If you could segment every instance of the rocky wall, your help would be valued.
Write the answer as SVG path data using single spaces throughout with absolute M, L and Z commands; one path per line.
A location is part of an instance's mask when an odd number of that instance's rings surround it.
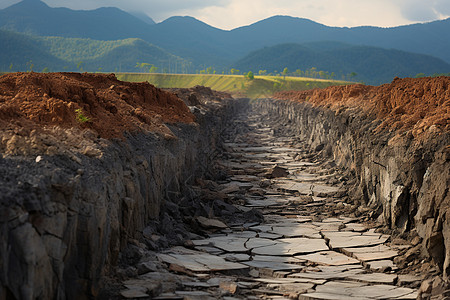
M 411 134 L 385 130 L 376 130 L 381 121 L 362 112 L 355 108 L 344 108 L 333 110 L 321 107 L 314 107 L 306 102 L 300 103 L 292 101 L 267 99 L 252 101 L 252 108 L 264 113 L 269 117 L 276 119 L 280 125 L 276 130 L 286 130 L 297 136 L 299 140 L 310 145 L 312 150 L 321 151 L 326 155 L 332 155 L 339 166 L 348 170 L 357 183 L 351 193 L 353 199 L 371 208 L 378 220 L 401 233 L 407 233 L 411 236 L 418 234 L 422 240 L 422 254 L 431 258 L 446 277 L 450 274 L 450 197 L 449 193 L 450 169 L 450 137 L 448 132 L 434 132 L 432 125 L 428 130 L 427 139 L 414 138 Z
M 180 194 L 185 184 L 203 174 L 218 145 L 220 133 L 228 117 L 237 106 L 235 101 L 229 100 L 208 108 L 194 109 L 198 123 L 169 125 L 172 134 L 157 134 L 149 132 L 125 134 L 123 139 L 106 139 L 98 137 L 93 131 L 52 127 L 46 128 L 44 132 L 33 131 L 26 135 L 18 129 L 5 130 L 2 134 L 4 145 L 0 159 L 0 270 L 0 299 L 85 299 L 95 297 L 101 288 L 100 279 L 117 264 L 120 252 L 130 239 L 139 239 L 143 229 L 150 220 L 158 219 L 162 204 L 174 194 Z

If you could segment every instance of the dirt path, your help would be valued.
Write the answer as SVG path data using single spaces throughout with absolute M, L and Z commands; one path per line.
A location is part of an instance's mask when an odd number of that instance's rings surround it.
M 390 236 L 380 233 L 369 225 L 363 213 L 358 217 L 349 214 L 352 205 L 346 202 L 346 179 L 331 161 L 322 161 L 304 150 L 295 138 L 274 133 L 269 124 L 263 125 L 264 117 L 259 115 L 244 115 L 236 117 L 235 124 L 229 128 L 223 159 L 218 162 L 228 170 L 228 180 L 216 182 L 214 186 L 217 191 L 227 195 L 237 210 L 247 212 L 257 208 L 263 215 L 265 221 L 248 223 L 244 220 L 226 224 L 216 218 L 197 217 L 197 221 L 209 237 L 193 239 L 184 246 L 171 248 L 159 253 L 145 253 L 138 267 L 140 277 L 122 282 L 127 289 L 121 291 L 121 295 L 126 298 L 181 299 L 410 299 L 416 299 L 421 278 L 409 275 L 400 275 L 401 271 L 393 262 L 399 252 L 404 252 L 408 245 L 394 245 Z

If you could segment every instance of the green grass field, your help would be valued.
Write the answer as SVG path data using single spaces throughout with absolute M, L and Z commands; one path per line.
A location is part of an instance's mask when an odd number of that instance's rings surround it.
M 124 73 L 116 73 L 117 79 L 132 82 L 142 82 L 146 81 L 160 88 L 189 88 L 197 85 L 206 86 L 216 90 L 229 92 L 235 95 L 252 98 L 258 98 L 267 97 L 278 91 L 285 90 L 304 90 L 316 88 L 323 88 L 334 85 L 342 85 L 349 84 L 349 82 L 341 81 L 306 78 L 292 77 L 256 76 L 252 81 L 242 75 L 207 75 L 203 74 L 197 75 L 164 74 Z

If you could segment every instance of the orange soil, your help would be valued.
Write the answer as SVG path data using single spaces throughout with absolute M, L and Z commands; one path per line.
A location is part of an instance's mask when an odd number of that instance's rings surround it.
M 188 123 L 194 122 L 194 117 L 184 103 L 174 95 L 156 88 L 148 83 L 133 83 L 118 81 L 114 74 L 109 75 L 69 73 L 11 73 L 0 77 L 0 128 L 6 128 L 10 126 L 18 126 L 30 129 L 38 128 L 44 125 L 56 125 L 66 128 L 77 127 L 94 129 L 102 138 L 121 138 L 125 131 L 151 130 L 156 131 L 165 123 L 175 123 L 179 122 Z M 77 118 L 80 114 L 90 119 L 86 122 L 80 122 Z
M 450 131 L 450 77 L 436 77 L 438 78 L 403 79 L 395 78 L 392 83 L 379 86 L 367 86 L 359 84 L 346 86 L 335 86 L 324 89 L 319 89 L 304 91 L 295 91 L 279 92 L 273 96 L 277 99 L 311 103 L 314 107 L 325 107 L 336 111 L 343 108 L 358 108 L 382 121 L 377 130 L 407 131 L 411 130 L 413 135 L 417 136 L 429 129 L 437 133 Z

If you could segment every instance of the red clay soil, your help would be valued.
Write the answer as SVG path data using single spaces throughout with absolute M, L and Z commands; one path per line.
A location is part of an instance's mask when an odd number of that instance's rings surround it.
M 118 81 L 115 75 L 68 73 L 11 73 L 0 77 L 0 128 L 6 128 L 10 126 L 19 126 L 30 129 L 39 128 L 44 125 L 56 125 L 66 128 L 77 127 L 94 129 L 102 138 L 122 138 L 124 132 L 138 131 L 143 129 L 155 131 L 165 123 L 189 123 L 194 122 L 194 117 L 184 102 L 174 95 L 156 88 L 148 83 L 133 83 Z
M 289 91 L 276 93 L 273 98 L 303 102 L 308 102 L 317 107 L 325 107 L 336 111 L 343 108 L 358 108 L 371 115 L 383 121 L 377 130 L 407 131 L 411 130 L 412 134 L 417 137 L 427 130 L 434 131 L 435 133 L 446 132 L 450 131 L 450 77 L 439 77 L 435 78 L 423 78 L 417 79 L 407 78 L 403 79 L 395 78 L 392 83 L 379 86 L 367 86 L 359 84 L 346 86 L 335 86 L 324 89 L 317 89 L 305 91 Z

